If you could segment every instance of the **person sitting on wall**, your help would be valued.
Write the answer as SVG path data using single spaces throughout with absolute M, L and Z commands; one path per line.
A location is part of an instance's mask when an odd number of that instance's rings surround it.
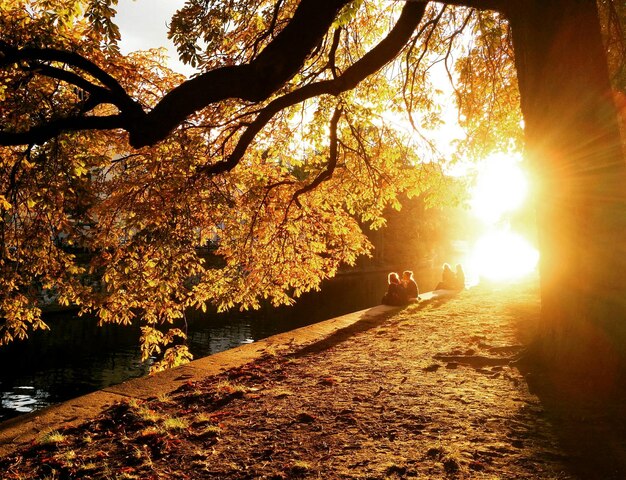
M 444 263 L 442 270 L 442 281 L 439 282 L 436 287 L 436 290 L 442 290 L 440 289 L 448 290 L 452 290 L 456 289 L 456 277 L 454 272 L 448 263 Z
M 419 290 L 418 286 L 413 277 L 413 272 L 409 270 L 405 270 L 402 274 L 401 282 L 405 290 L 409 302 L 419 300 Z
M 405 289 L 402 285 L 398 275 L 395 271 L 388 274 L 388 289 L 382 299 L 382 303 L 386 305 L 400 306 L 408 303 L 408 299 L 407 294 Z
M 455 289 L 459 290 L 463 290 L 465 287 L 465 274 L 463 268 L 461 264 L 457 264 L 455 268 Z

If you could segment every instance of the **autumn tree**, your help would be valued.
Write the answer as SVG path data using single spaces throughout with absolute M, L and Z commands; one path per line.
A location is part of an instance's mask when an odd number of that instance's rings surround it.
M 36 296 L 43 289 L 98 315 L 102 321 L 129 322 L 140 312 L 145 357 L 168 345 L 166 363 L 174 364 L 188 355 L 176 341 L 185 331 L 159 328 L 183 317 L 186 307 L 256 307 L 264 297 L 276 304 L 288 303 L 370 249 L 357 221 L 381 225 L 383 208 L 397 204 L 398 193 L 435 196 L 443 190 L 437 153 L 420 135 L 421 129 L 439 122 L 432 65 L 443 63 L 455 82 L 462 121 L 469 135 L 460 146 L 468 157 L 523 146 L 538 181 L 537 210 L 540 235 L 543 316 L 553 345 L 593 337 L 604 350 L 626 347 L 622 236 L 626 214 L 623 189 L 624 163 L 610 74 L 621 69 L 619 10 L 609 1 L 575 0 L 466 0 L 393 2 L 386 0 L 190 1 L 171 19 L 170 32 L 182 59 L 202 72 L 187 81 L 166 69 L 157 51 L 120 55 L 112 0 L 0 0 L 1 131 L 0 190 L 2 340 L 25 335 L 29 327 L 42 327 Z M 204 266 L 197 247 L 217 239 L 224 264 L 218 268 Z M 416 130 L 409 136 L 394 126 L 401 116 Z M 88 263 L 78 261 L 77 251 L 88 253 Z

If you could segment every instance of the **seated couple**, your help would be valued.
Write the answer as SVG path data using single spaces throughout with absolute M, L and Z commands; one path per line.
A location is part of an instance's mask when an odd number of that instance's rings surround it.
M 448 263 L 444 263 L 442 270 L 442 281 L 436 286 L 436 290 L 444 289 L 445 290 L 463 290 L 465 287 L 465 274 L 462 265 L 457 264 L 454 272 Z
M 408 270 L 403 272 L 401 280 L 399 276 L 395 271 L 388 274 L 388 288 L 387 293 L 383 296 L 382 303 L 386 305 L 390 305 L 399 306 L 408 304 L 419 300 L 419 289 L 413 277 L 413 272 Z

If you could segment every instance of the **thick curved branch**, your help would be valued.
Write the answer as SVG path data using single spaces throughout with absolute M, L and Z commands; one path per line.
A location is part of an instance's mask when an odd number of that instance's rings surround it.
M 104 103 L 108 103 L 115 104 L 115 98 L 110 95 L 110 91 L 103 87 L 92 83 L 80 76 L 70 71 L 44 64 L 36 64 L 32 66 L 33 71 L 51 78 L 55 78 L 70 84 L 74 85 L 85 92 L 89 93 L 89 100 L 87 103 L 91 106 L 87 109 L 83 108 L 83 112 L 94 108 L 97 104 Z
M 241 136 L 234 150 L 226 161 L 217 163 L 198 170 L 198 173 L 203 173 L 211 175 L 225 172 L 230 170 L 236 166 L 257 134 L 269 121 L 279 111 L 308 99 L 324 94 L 338 95 L 343 92 L 354 88 L 369 75 L 373 74 L 398 55 L 417 27 L 423 16 L 425 9 L 425 4 L 419 4 L 415 2 L 409 2 L 404 6 L 401 14 L 395 26 L 383 40 L 356 62 L 346 69 L 344 73 L 336 78 L 307 85 L 282 96 L 269 103 L 260 113 Z
M 19 132 L 0 130 L 0 144 L 5 146 L 33 144 L 41 144 L 65 131 L 94 130 L 105 130 L 117 128 L 127 128 L 134 123 L 130 120 L 145 114 L 140 105 L 131 98 L 114 78 L 95 64 L 76 53 L 49 48 L 26 47 L 20 50 L 3 42 L 0 46 L 0 65 L 4 66 L 24 61 L 31 70 L 45 76 L 63 81 L 89 92 L 89 100 L 82 105 L 80 115 L 61 118 L 52 118 L 41 124 Z M 110 103 L 118 107 L 121 113 L 117 115 L 103 116 L 88 116 L 84 114 L 100 103 Z M 105 86 L 96 85 L 77 73 L 52 66 L 44 62 L 59 62 L 83 71 Z
M 155 108 L 137 123 L 130 132 L 130 144 L 136 148 L 153 144 L 163 139 L 181 122 L 190 115 L 215 102 L 229 98 L 237 98 L 254 102 L 265 100 L 298 72 L 307 58 L 331 26 L 341 8 L 352 0 L 301 0 L 292 18 L 285 27 L 251 63 L 240 65 L 223 67 L 202 74 L 183 83 L 167 94 Z
M 117 98 L 116 105 L 122 105 L 123 126 L 129 133 L 130 144 L 137 148 L 154 144 L 163 139 L 178 125 L 188 117 L 210 104 L 229 98 L 237 98 L 254 102 L 265 100 L 296 74 L 331 26 L 340 10 L 352 0 L 301 0 L 290 21 L 254 60 L 247 64 L 218 68 L 186 81 L 171 91 L 147 114 L 128 96 L 115 79 L 91 62 L 75 53 L 49 49 L 24 48 L 20 50 L 0 44 L 0 64 L 4 65 L 22 60 L 47 60 L 63 62 L 84 70 L 103 84 Z M 33 127 L 31 136 L 26 132 L 17 133 L 1 132 L 0 141 L 13 145 L 20 141 L 27 143 L 46 141 L 53 137 L 45 138 L 45 131 L 54 134 L 62 123 L 54 120 L 55 125 L 44 125 Z
M 336 66 L 336 53 L 339 43 L 341 35 L 342 29 L 340 26 L 339 28 L 335 29 L 333 36 L 333 40 L 330 48 L 328 65 L 331 70 L 333 77 L 337 78 L 338 72 Z
M 343 110 L 339 107 L 335 111 L 331 119 L 329 128 L 330 132 L 329 159 L 325 170 L 319 173 L 315 179 L 309 184 L 296 191 L 293 196 L 293 200 L 300 209 L 301 205 L 298 198 L 301 195 L 314 189 L 323 182 L 331 178 L 337 164 L 338 158 L 338 147 L 337 126 Z
M 404 0 L 404 1 L 420 3 L 427 3 L 430 1 L 447 5 L 456 6 L 460 6 L 482 10 L 491 10 L 503 13 L 507 12 L 513 0 Z
M 90 75 L 100 82 L 109 91 L 113 103 L 128 114 L 135 114 L 143 113 L 140 105 L 133 100 L 126 92 L 116 79 L 91 61 L 76 53 L 50 48 L 44 48 L 26 47 L 21 49 L 2 49 L 5 55 L 2 61 L 2 65 L 23 61 L 30 62 L 51 61 L 63 63 L 82 70 Z
M 125 118 L 121 115 L 112 115 L 110 116 L 80 116 L 63 118 L 50 121 L 43 125 L 37 126 L 23 132 L 8 132 L 0 131 L 0 145 L 9 146 L 13 146 L 31 144 L 41 144 L 55 137 L 64 132 L 72 131 L 91 130 L 107 130 L 119 128 L 125 128 Z
M 144 113 L 139 105 L 130 98 L 115 79 L 91 62 L 75 53 L 49 49 L 26 48 L 19 50 L 2 48 L 3 57 L 0 62 L 6 64 L 15 54 L 21 59 L 46 60 L 63 62 L 84 70 L 103 84 L 116 99 L 115 104 L 123 107 L 120 115 L 99 120 L 94 117 L 69 118 L 64 120 L 54 120 L 25 132 L 0 132 L 0 144 L 9 145 L 45 142 L 65 129 L 77 130 L 99 128 L 123 128 L 129 132 L 130 144 L 136 148 L 154 144 L 163 139 L 186 118 L 213 103 L 229 98 L 237 98 L 254 102 L 263 101 L 276 91 L 298 72 L 307 58 L 330 28 L 341 8 L 352 0 L 301 0 L 292 18 L 285 27 L 254 60 L 247 64 L 223 67 L 210 71 L 186 81 L 168 93 L 150 113 Z M 337 94 L 355 86 L 361 79 L 380 68 L 391 56 L 382 47 L 375 49 L 363 58 L 359 68 L 355 65 L 349 69 L 340 77 L 327 85 L 321 85 L 320 93 Z M 423 11 L 425 4 L 410 3 L 416 12 Z M 76 124 L 82 120 L 82 128 Z

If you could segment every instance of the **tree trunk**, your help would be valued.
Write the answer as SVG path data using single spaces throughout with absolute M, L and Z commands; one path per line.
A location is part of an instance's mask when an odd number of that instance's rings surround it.
M 612 380 L 620 362 L 626 358 L 626 255 L 624 244 L 626 229 L 626 170 L 617 120 L 617 113 L 611 90 L 595 0 L 529 0 L 515 3 L 508 13 L 513 37 L 524 121 L 528 160 L 536 177 L 537 224 L 539 232 L 543 346 L 547 348 L 552 360 L 567 366 L 582 368 L 596 378 Z

